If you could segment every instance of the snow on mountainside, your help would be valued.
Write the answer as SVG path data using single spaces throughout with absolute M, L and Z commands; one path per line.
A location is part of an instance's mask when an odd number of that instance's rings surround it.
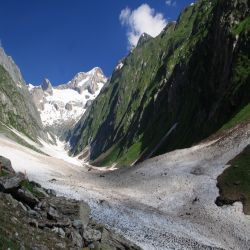
M 65 84 L 60 85 L 56 87 L 53 87 L 49 80 L 45 79 L 41 86 L 34 86 L 31 84 L 29 84 L 29 90 L 38 109 L 40 113 L 42 122 L 44 126 L 52 131 L 58 135 L 60 135 L 70 126 L 77 122 L 86 110 L 93 100 L 97 97 L 105 83 L 106 83 L 107 79 L 100 68 L 96 67 L 91 70 L 87 73 L 83 72 L 78 73 L 72 80 Z

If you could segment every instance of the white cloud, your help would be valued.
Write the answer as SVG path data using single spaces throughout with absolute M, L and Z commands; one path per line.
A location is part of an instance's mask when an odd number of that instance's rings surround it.
M 143 33 L 147 33 L 153 37 L 155 37 L 160 34 L 160 33 L 166 25 L 167 23 L 166 19 L 164 17 L 161 13 L 156 13 L 154 9 L 152 8 L 147 4 L 143 4 L 134 10 L 132 10 L 128 7 L 122 10 L 119 17 L 121 24 L 127 27 L 127 34 L 129 45 L 130 47 L 135 46 L 136 46 L 138 41 L 140 37 Z
M 122 24 L 123 25 L 127 24 L 131 14 L 131 10 L 127 7 L 121 11 L 120 16 L 119 18 Z
M 165 4 L 166 2 L 166 5 L 174 7 L 178 4 L 177 3 L 175 0 L 166 0 Z

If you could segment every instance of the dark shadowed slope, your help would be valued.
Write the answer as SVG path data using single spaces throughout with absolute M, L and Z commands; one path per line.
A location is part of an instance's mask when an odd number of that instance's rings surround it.
M 115 69 L 109 82 L 95 101 L 76 126 L 69 136 L 72 148 L 71 152 L 76 155 L 89 148 L 90 159 L 94 165 L 109 165 L 116 163 L 120 166 L 143 160 L 151 156 L 158 155 L 179 148 L 188 147 L 215 132 L 227 122 L 250 101 L 250 86 L 249 82 L 250 62 L 250 35 L 249 2 L 237 0 L 231 1 L 215 1 L 201 0 L 185 9 L 180 16 L 177 23 L 170 23 L 159 36 L 153 39 L 148 39 L 132 51 Z M 175 129 L 171 129 L 176 125 Z

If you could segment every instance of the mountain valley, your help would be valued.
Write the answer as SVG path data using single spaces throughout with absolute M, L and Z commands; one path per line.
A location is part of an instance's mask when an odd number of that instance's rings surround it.
M 177 149 L 189 147 L 219 130 L 223 125 L 245 106 L 249 104 L 249 51 L 249 5 L 243 1 L 208 1 L 204 0 L 188 7 L 182 12 L 176 23 L 169 23 L 159 36 L 154 39 L 142 37 L 137 46 L 122 62 L 122 67 L 116 68 L 112 75 L 108 86 L 94 102 L 89 111 L 90 115 L 83 116 L 73 131 L 70 140 L 72 146 L 71 151 L 74 155 L 78 154 L 86 148 L 90 149 L 90 159 L 92 164 L 102 166 L 115 164 L 119 166 L 126 165 Z
M 52 227 L 37 227 L 42 220 L 50 220 L 47 209 L 44 213 L 39 207 L 31 207 L 21 199 L 26 208 L 22 211 L 37 229 L 31 229 L 34 242 L 38 242 L 34 232 L 44 239 L 43 247 L 30 249 L 93 249 L 97 250 L 172 249 L 182 250 L 201 249 L 231 249 L 248 250 L 250 245 L 250 184 L 249 180 L 250 146 L 250 2 L 246 0 L 198 0 L 183 10 L 176 22 L 169 22 L 159 35 L 155 37 L 142 33 L 136 46 L 129 51 L 127 56 L 121 59 L 108 78 L 98 66 L 87 72 L 78 72 L 68 83 L 55 85 L 45 78 L 41 85 L 27 84 L 14 60 L 0 47 L 0 207 L 8 211 L 8 201 L 13 196 L 23 188 L 25 193 L 34 190 L 20 185 L 14 189 L 2 188 L 20 176 L 37 187 L 42 186 L 42 191 L 53 190 L 52 205 L 59 196 L 67 203 L 67 199 L 86 202 L 91 210 L 89 217 L 95 223 L 79 230 L 72 221 L 65 226 L 59 219 L 52 219 Z M 17 250 L 9 245 L 15 232 L 11 229 L 11 236 L 2 224 L 10 220 L 0 216 L 0 247 L 3 240 L 5 249 Z M 94 236 L 87 240 L 84 232 L 93 229 L 98 234 L 111 230 L 109 238 L 94 240 Z M 53 242 L 65 241 L 65 248 L 48 245 L 52 234 Z M 6 161 L 1 156 L 11 160 L 13 170 L 6 174 Z M 17 237 L 19 242 L 27 250 L 31 246 L 27 239 L 23 242 Z M 77 244 L 72 246 L 72 233 L 77 230 Z M 62 230 L 69 233 L 65 238 L 61 238 Z M 62 214 L 67 221 L 67 210 Z M 10 223 L 14 226 L 15 219 L 11 218 Z M 25 225 L 25 230 L 29 230 L 30 224 Z M 18 214 L 17 220 L 22 220 Z

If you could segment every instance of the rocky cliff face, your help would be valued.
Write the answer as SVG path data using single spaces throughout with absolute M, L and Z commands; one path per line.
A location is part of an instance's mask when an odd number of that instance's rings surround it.
M 2 65 L 10 75 L 14 82 L 17 83 L 23 84 L 24 82 L 24 80 L 20 71 L 20 70 L 11 57 L 7 55 L 6 54 L 3 48 L 0 47 L 0 65 Z
M 32 96 L 35 104 L 40 113 L 42 122 L 45 128 L 62 138 L 65 132 L 67 134 L 68 129 L 73 127 L 80 118 L 91 103 L 98 95 L 101 89 L 104 85 L 106 83 L 107 79 L 100 68 L 95 68 L 90 71 L 86 73 L 82 72 L 78 73 L 72 80 L 65 84 L 60 85 L 56 87 L 52 87 L 52 85 L 48 79 L 45 79 L 41 86 L 36 87 L 30 84 L 29 89 Z
M 7 56 L 2 48 L 0 48 L 0 119 L 1 123 L 0 126 L 4 126 L 3 124 L 14 128 L 23 133 L 37 142 L 38 137 L 45 139 L 47 138 L 45 133 L 43 132 L 43 128 L 39 114 L 31 98 L 27 87 L 24 81 L 19 69 L 11 58 L 12 57 Z
M 242 0 L 226 1 L 215 1 L 201 0 L 185 9 L 176 23 L 170 23 L 159 36 L 154 39 L 148 39 L 130 53 L 118 66 L 113 73 L 109 83 L 104 89 L 75 127 L 69 139 L 72 147 L 72 154 L 78 154 L 89 147 L 90 159 L 97 165 L 109 165 L 115 162 L 119 165 L 128 164 L 179 148 L 188 147 L 215 132 L 241 109 L 250 102 L 250 87 L 249 83 L 250 61 L 250 36 L 249 1 Z

